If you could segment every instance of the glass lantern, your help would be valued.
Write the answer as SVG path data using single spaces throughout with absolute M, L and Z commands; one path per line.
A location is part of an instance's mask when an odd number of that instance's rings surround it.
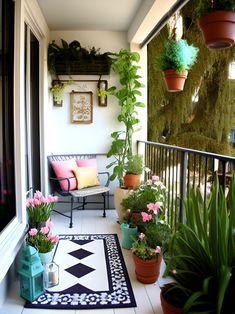
M 20 276 L 20 296 L 25 299 L 32 302 L 39 296 L 44 293 L 43 280 L 43 275 L 44 269 L 42 265 L 36 249 L 32 246 L 26 245 L 23 249 L 19 264 L 19 268 L 18 272 Z

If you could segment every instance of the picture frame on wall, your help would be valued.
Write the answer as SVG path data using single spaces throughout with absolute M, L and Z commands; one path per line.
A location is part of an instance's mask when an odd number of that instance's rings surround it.
M 71 114 L 71 122 L 74 123 L 88 124 L 93 122 L 93 93 L 90 91 L 81 91 L 83 92 L 76 91 L 72 91 L 70 94 Z

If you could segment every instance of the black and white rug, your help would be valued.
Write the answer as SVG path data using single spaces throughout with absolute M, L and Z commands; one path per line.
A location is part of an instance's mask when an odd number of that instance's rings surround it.
M 108 308 L 114 308 L 135 307 L 136 303 L 124 260 L 121 250 L 118 238 L 116 234 L 82 234 L 78 235 L 60 235 L 60 240 L 56 249 L 53 261 L 59 265 L 59 284 L 45 291 L 45 293 L 39 297 L 33 302 L 26 302 L 25 307 L 30 308 L 70 309 L 85 309 Z

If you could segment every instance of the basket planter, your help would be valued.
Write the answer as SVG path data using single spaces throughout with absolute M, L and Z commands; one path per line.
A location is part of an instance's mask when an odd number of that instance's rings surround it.
M 207 47 L 210 48 L 216 49 L 229 48 L 233 46 L 235 42 L 235 12 L 225 11 L 215 11 L 201 17 L 198 21 L 199 28 L 200 28 L 203 34 L 204 40 Z
M 183 312 L 181 308 L 175 306 L 168 302 L 167 301 L 164 297 L 163 293 L 161 290 L 160 297 L 161 303 L 163 314 L 182 314 Z
M 162 255 L 157 258 L 149 260 L 144 260 L 137 257 L 133 252 L 132 255 L 135 265 L 135 272 L 137 280 L 145 284 L 149 284 L 154 283 L 156 282 L 158 278 L 160 273 L 160 268 L 162 259 Z
M 163 71 L 164 78 L 168 92 L 178 92 L 183 90 L 186 78 L 187 78 L 188 72 L 187 70 L 186 70 L 179 74 L 174 71 L 176 70 L 170 69 Z
M 131 174 L 126 174 L 123 178 L 125 187 L 131 189 L 137 189 L 140 185 L 141 179 L 141 175 Z

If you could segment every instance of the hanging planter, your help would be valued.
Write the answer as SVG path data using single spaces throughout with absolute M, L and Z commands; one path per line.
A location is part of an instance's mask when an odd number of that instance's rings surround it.
M 215 11 L 201 17 L 198 21 L 199 28 L 201 29 L 205 43 L 208 48 L 217 49 L 229 48 L 233 46 L 235 42 L 235 12 L 229 11 Z
M 157 63 L 163 72 L 163 76 L 166 84 L 167 90 L 170 92 L 178 92 L 183 90 L 186 78 L 187 78 L 188 72 L 195 63 L 197 59 L 197 57 L 199 50 L 198 48 L 188 44 L 186 40 L 184 39 L 177 40 L 173 39 L 169 39 L 165 42 L 162 53 L 159 59 L 157 59 Z
M 163 70 L 165 83 L 169 92 L 178 92 L 183 90 L 184 89 L 184 85 L 188 74 L 188 71 L 186 70 L 179 74 L 174 70 L 169 69 L 164 71 Z

